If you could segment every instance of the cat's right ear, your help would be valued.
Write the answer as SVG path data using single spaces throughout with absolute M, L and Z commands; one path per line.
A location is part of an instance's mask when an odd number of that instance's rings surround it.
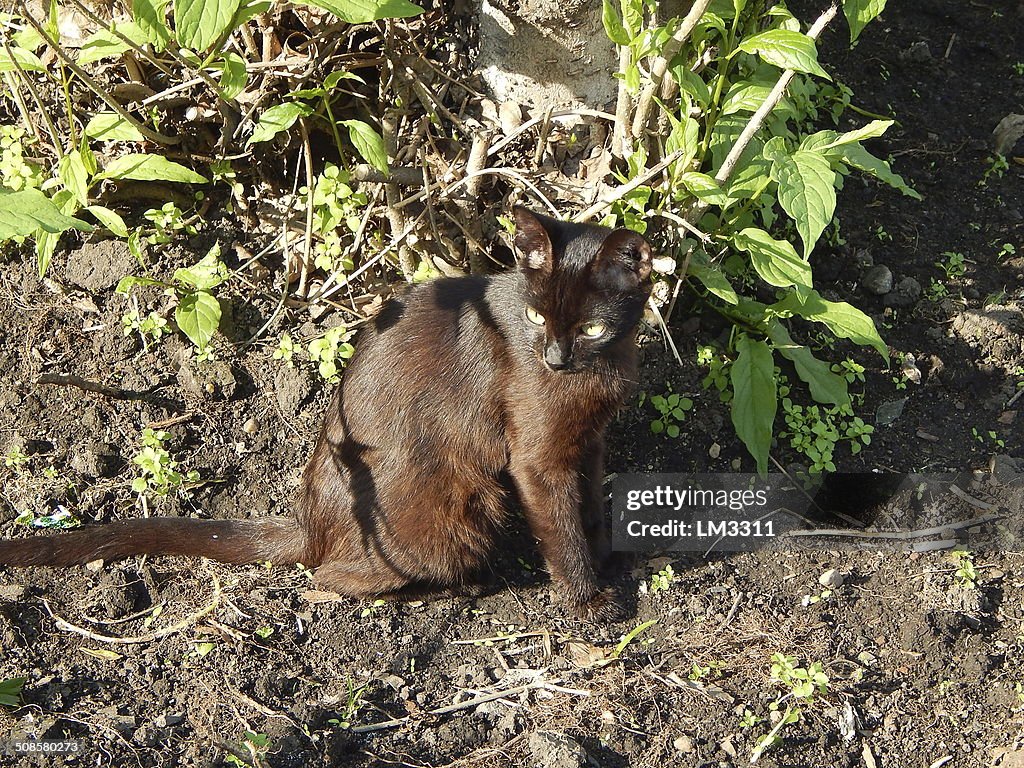
M 516 227 L 514 242 L 515 255 L 520 269 L 538 271 L 546 273 L 552 271 L 552 264 L 553 252 L 551 240 L 545 228 L 537 216 L 524 207 L 516 206 L 513 211 Z

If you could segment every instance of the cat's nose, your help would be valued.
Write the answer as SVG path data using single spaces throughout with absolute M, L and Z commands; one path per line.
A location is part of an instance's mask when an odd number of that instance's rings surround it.
M 568 368 L 571 358 L 570 353 L 555 342 L 546 346 L 543 358 L 545 365 L 550 369 L 556 371 L 560 371 Z

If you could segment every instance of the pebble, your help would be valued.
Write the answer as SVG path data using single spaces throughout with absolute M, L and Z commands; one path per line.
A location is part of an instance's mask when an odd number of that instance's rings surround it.
M 690 753 L 694 751 L 694 745 L 692 739 L 685 735 L 683 735 L 678 737 L 674 740 L 673 745 L 678 752 L 685 753 Z
M 865 290 L 876 295 L 884 295 L 889 293 L 893 287 L 893 275 L 889 268 L 884 265 L 875 265 L 866 272 L 862 280 L 862 284 Z
M 259 427 L 258 421 L 255 418 L 251 417 L 246 420 L 242 427 L 243 432 L 250 435 L 254 434 L 258 431 Z
M 818 580 L 821 585 L 828 588 L 839 588 L 845 581 L 845 576 L 835 569 L 828 569 L 819 576 Z

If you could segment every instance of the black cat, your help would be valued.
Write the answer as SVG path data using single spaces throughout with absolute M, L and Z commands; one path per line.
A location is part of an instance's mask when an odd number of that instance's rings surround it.
M 594 570 L 610 549 L 603 514 L 603 431 L 631 391 L 637 372 L 636 330 L 648 293 L 652 249 L 642 237 L 628 230 L 567 223 L 515 208 L 517 271 L 495 276 L 443 279 L 417 287 L 385 307 L 356 341 L 356 351 L 337 390 L 304 477 L 293 518 L 213 521 L 171 518 L 137 519 L 56 536 L 0 541 L 0 563 L 11 565 L 67 565 L 144 553 L 198 555 L 226 562 L 302 563 L 315 568 L 315 582 L 322 588 L 357 596 L 392 594 L 409 587 L 468 589 L 490 553 L 507 514 L 507 499 L 513 484 L 553 578 L 558 581 L 571 608 L 586 618 L 609 618 L 618 610 L 610 591 L 599 589 Z

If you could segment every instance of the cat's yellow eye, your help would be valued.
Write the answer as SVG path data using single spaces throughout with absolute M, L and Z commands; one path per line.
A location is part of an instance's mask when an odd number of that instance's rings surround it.
M 602 323 L 596 322 L 586 324 L 581 327 L 581 332 L 583 336 L 590 338 L 596 338 L 602 336 L 606 330 L 606 326 Z
M 528 320 L 535 325 L 545 325 L 545 319 L 541 314 L 531 307 L 526 307 L 525 313 Z

